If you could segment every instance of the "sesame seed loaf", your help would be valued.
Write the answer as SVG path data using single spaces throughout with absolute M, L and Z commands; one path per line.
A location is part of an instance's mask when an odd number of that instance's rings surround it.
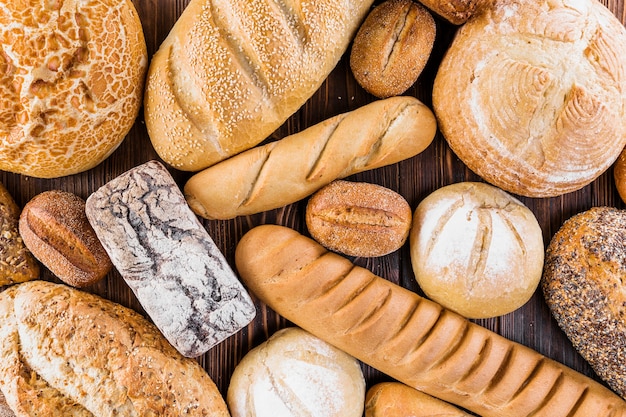
M 340 59 L 373 1 L 369 0 L 340 0 L 252 1 L 192 0 L 188 5 L 152 59 L 148 74 L 144 104 L 146 125 L 151 140 L 159 156 L 167 163 L 180 170 L 197 171 L 260 143 L 303 105 L 321 85 Z
M 545 266 L 542 282 L 544 296 L 557 322 L 583 357 L 588 361 L 596 373 L 621 395 L 626 398 L 626 287 L 624 280 L 626 273 L 626 211 L 610 207 L 595 207 L 572 217 L 566 221 L 553 237 L 546 251 Z
M 196 361 L 183 357 L 165 340 L 154 325 L 134 311 L 100 297 L 60 284 L 37 280 L 13 286 L 0 294 L 0 388 L 6 397 L 7 403 L 17 416 L 116 416 L 202 416 L 229 417 L 225 401 L 208 375 Z

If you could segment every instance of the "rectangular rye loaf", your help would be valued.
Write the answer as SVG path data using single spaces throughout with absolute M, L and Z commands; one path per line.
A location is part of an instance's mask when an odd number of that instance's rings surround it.
M 87 199 L 86 210 L 87 216 L 113 263 L 152 320 L 171 344 L 186 357 L 197 357 L 245 326 L 255 317 L 255 307 L 249 296 L 206 230 L 189 207 L 176 183 L 165 167 L 157 161 L 150 161 L 123 174 L 101 187 Z

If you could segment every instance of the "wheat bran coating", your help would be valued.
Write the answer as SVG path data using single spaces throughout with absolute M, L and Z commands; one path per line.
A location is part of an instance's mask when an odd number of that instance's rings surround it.
M 556 320 L 578 351 L 590 364 L 596 373 L 619 395 L 626 398 L 626 287 L 623 282 L 626 275 L 626 211 L 608 207 L 597 207 L 571 217 L 553 237 L 547 249 L 542 285 L 545 298 Z

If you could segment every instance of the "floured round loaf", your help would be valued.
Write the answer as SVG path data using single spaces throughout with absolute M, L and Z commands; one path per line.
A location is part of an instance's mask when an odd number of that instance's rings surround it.
M 337 64 L 374 0 L 298 0 L 285 2 L 239 0 L 225 1 L 191 0 L 151 61 L 145 93 L 145 121 L 152 144 L 161 158 L 175 168 L 188 171 L 198 171 L 252 147 L 264 140 L 279 127 L 313 95 Z
M 433 104 L 442 133 L 457 156 L 473 171 L 492 184 L 515 194 L 532 197 L 556 196 L 579 189 L 591 182 L 612 165 L 626 143 L 626 62 L 626 30 L 619 20 L 600 2 L 593 0 L 538 1 L 534 0 L 500 0 L 476 14 L 459 30 L 437 73 L 433 89 Z
M 610 207 L 596 207 L 573 216 L 565 222 L 553 237 L 547 248 L 542 286 L 545 299 L 557 322 L 580 353 L 589 363 L 597 374 L 617 393 L 626 399 L 626 285 L 623 280 L 626 275 L 626 211 Z
M 3 51 L 0 55 L 0 106 L 3 110 L 0 116 L 0 169 L 36 177 L 50 178 L 78 173 L 94 167 L 110 155 L 121 143 L 133 124 L 138 113 L 143 92 L 143 82 L 147 64 L 147 50 L 139 17 L 131 0 L 55 1 L 22 2 L 11 0 L 0 0 L 0 45 Z
M 227 393 L 227 401 L 232 417 L 304 417 L 308 416 L 323 417 L 361 417 L 364 409 L 365 383 L 359 362 L 351 356 L 297 327 L 281 329 L 266 341 L 249 352 L 235 368 Z
M 542 231 L 533 213 L 518 200 L 498 188 L 482 183 L 463 182 L 440 188 L 425 198 L 418 206 L 414 213 L 410 239 L 411 261 L 417 282 L 428 297 L 448 308 L 469 318 L 487 318 L 506 314 L 520 307 L 530 299 L 539 284 L 543 268 L 544 250 Z

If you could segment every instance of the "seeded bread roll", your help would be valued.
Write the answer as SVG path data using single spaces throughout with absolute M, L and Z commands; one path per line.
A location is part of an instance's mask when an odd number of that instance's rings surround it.
M 94 295 L 64 285 L 40 281 L 32 281 L 11 287 L 0 294 L 0 387 L 9 406 L 18 417 L 53 416 L 96 417 L 125 416 L 132 417 L 159 416 L 163 417 L 200 416 L 229 417 L 227 407 L 217 388 L 208 375 L 195 360 L 184 358 L 165 339 L 153 324 L 134 311 Z
M 626 275 L 626 259 L 624 247 L 626 240 L 626 211 L 608 207 L 594 207 L 567 220 L 553 237 L 546 251 L 546 262 L 542 283 L 545 299 L 557 322 L 572 342 L 574 346 L 604 381 L 626 399 L 626 302 L 626 285 L 623 280 Z
M 0 82 L 0 169 L 31 176 L 47 178 L 64 176 L 85 171 L 99 164 L 119 146 L 134 123 L 142 101 L 144 78 L 148 63 L 147 51 L 140 19 L 131 0 L 53 1 L 30 1 L 0 0 L 0 50 L 0 65 L 3 75 Z
M 347 48 L 373 0 L 259 1 L 241 0 L 227 1 L 191 0 L 151 61 L 144 100 L 146 127 L 155 150 L 165 162 L 180 170 L 198 171 L 256 145 L 265 139 L 308 100 L 327 77 Z
M 433 106 L 443 135 L 454 152 L 469 168 L 488 182 L 514 194 L 530 197 L 553 197 L 577 190 L 592 182 L 612 165 L 626 144 L 626 71 L 626 28 L 601 2 L 594 0 L 498 0 L 474 16 L 459 29 L 438 70 L 433 87 Z
M 354 358 L 324 341 L 297 327 L 290 327 L 274 333 L 269 339 L 246 354 L 234 370 L 228 390 L 227 401 L 232 417 L 266 417 L 283 416 L 304 417 L 308 416 L 323 417 L 362 417 L 365 394 L 365 382 L 359 362 Z

